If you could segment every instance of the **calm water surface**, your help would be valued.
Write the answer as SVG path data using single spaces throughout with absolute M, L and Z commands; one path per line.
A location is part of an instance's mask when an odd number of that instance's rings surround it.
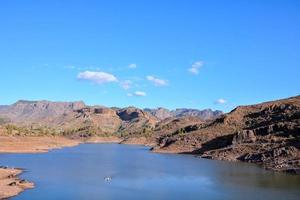
M 300 176 L 294 176 L 266 171 L 256 166 L 242 163 L 233 163 L 201 159 L 187 155 L 159 154 L 149 152 L 148 147 L 114 144 L 85 144 L 74 147 L 60 149 L 41 154 L 0 154 L 0 164 L 26 168 L 21 177 L 36 183 L 35 189 L 25 191 L 20 195 L 11 199 L 18 200 L 62 200 L 66 199 L 79 200 L 108 200 L 112 199 L 119 200 L 151 200 L 169 199 L 176 200 L 229 200 L 266 199 L 279 200 L 300 199 Z M 112 181 L 108 182 L 103 179 L 107 176 L 112 176 Z

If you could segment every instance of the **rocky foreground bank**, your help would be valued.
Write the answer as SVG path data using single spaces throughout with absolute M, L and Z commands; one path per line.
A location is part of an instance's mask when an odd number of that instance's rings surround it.
M 0 167 L 0 199 L 6 199 L 10 197 L 14 196 L 18 194 L 26 189 L 29 189 L 34 187 L 34 184 L 25 180 L 18 178 L 18 174 L 19 176 L 22 172 L 22 170 L 20 169 L 3 167 L 4 166 Z

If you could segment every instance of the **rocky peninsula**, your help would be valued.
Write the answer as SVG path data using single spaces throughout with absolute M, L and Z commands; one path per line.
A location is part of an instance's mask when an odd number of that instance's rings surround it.
M 14 196 L 18 194 L 26 189 L 29 189 L 34 187 L 34 184 L 25 180 L 18 178 L 18 174 L 19 176 L 22 172 L 22 170 L 20 169 L 13 168 L 9 168 L 1 166 L 0 169 L 0 199 L 6 199 L 10 197 Z

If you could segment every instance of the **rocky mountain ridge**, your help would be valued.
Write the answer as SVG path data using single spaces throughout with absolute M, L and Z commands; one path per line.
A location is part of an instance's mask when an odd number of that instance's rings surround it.
M 17 123 L 35 123 L 39 121 L 45 121 L 50 120 L 61 115 L 64 115 L 74 110 L 82 108 L 86 106 L 82 101 L 76 102 L 58 102 L 44 101 L 46 100 L 40 101 L 32 101 L 20 100 L 15 103 L 11 105 L 7 106 L 2 106 L 0 109 L 0 115 L 2 118 L 6 118 L 12 122 Z
M 200 110 L 196 109 L 180 108 L 178 108 L 174 110 L 170 110 L 161 107 L 154 109 L 148 109 L 150 108 L 143 109 L 146 111 L 157 117 L 159 120 L 163 120 L 167 118 L 174 117 L 178 118 L 183 117 L 197 117 L 203 120 L 212 120 L 217 118 L 223 114 L 223 112 L 218 110 L 212 111 L 214 110 L 208 109 Z

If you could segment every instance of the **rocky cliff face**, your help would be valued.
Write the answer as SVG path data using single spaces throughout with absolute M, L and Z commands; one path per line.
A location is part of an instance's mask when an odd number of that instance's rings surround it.
M 299 173 L 300 165 L 300 96 L 291 98 L 249 106 L 241 106 L 210 123 L 205 124 L 194 130 L 189 131 L 181 135 L 177 134 L 164 136 L 158 140 L 158 145 L 153 149 L 157 151 L 172 151 L 198 154 L 203 157 L 224 160 L 239 160 L 261 164 L 265 167 L 281 171 L 289 171 Z M 167 143 L 160 141 L 172 141 Z
M 144 110 L 149 113 L 156 117 L 160 120 L 163 120 L 167 118 L 174 117 L 173 113 L 167 109 L 163 108 L 159 107 L 161 108 L 153 109 L 148 109 L 150 108 L 144 109 Z
M 157 118 L 150 114 L 140 109 L 133 107 L 129 107 L 127 108 L 121 109 L 117 111 L 118 116 L 119 116 L 122 121 L 122 124 L 119 130 L 119 134 L 123 137 L 128 137 L 136 135 L 140 135 L 149 136 L 152 132 L 155 125 L 158 121 Z

